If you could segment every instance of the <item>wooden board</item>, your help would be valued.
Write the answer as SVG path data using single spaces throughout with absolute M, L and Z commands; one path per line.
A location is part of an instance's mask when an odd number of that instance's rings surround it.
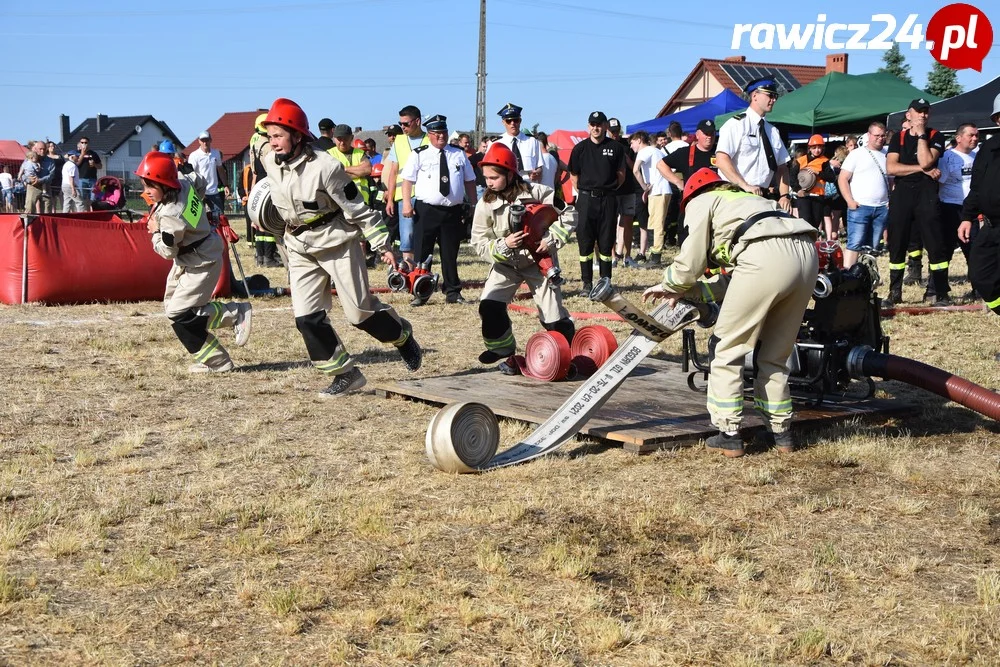
M 687 384 L 687 375 L 681 371 L 679 363 L 656 359 L 646 359 L 587 423 L 580 433 L 597 439 L 622 443 L 627 451 L 641 453 L 684 442 L 692 442 L 718 432 L 710 422 L 704 393 L 692 391 Z M 540 425 L 587 380 L 544 383 L 521 376 L 505 376 L 492 369 L 481 369 L 454 375 L 378 384 L 375 388 L 379 397 L 399 396 L 441 406 L 455 401 L 473 401 L 488 405 L 497 416 Z M 800 400 L 795 400 L 794 422 L 797 428 L 805 429 L 826 426 L 833 422 L 865 417 L 906 414 L 912 410 L 911 406 L 898 401 L 881 399 L 827 399 L 819 406 L 811 407 Z M 763 420 L 753 408 L 752 403 L 747 401 L 744 412 L 744 427 L 763 427 Z

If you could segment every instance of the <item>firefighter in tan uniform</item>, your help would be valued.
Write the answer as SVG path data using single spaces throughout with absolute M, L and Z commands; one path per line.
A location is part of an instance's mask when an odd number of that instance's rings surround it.
M 714 350 L 708 386 L 708 409 L 712 422 L 721 432 L 706 441 L 706 447 L 730 457 L 743 456 L 744 446 L 739 430 L 743 407 L 743 371 L 746 354 L 756 351 L 755 408 L 763 414 L 778 451 L 787 454 L 795 449 L 790 428 L 792 413 L 787 361 L 791 353 L 818 273 L 818 260 L 814 243 L 819 232 L 809 223 L 777 209 L 778 204 L 724 183 L 714 171 L 704 167 L 691 176 L 685 185 L 682 202 L 689 234 L 674 262 L 666 269 L 662 284 L 647 289 L 643 297 L 718 301 L 725 297 L 713 334 Z M 728 274 L 700 281 L 710 261 L 728 269 Z
M 226 372 L 234 368 L 228 353 L 210 330 L 232 325 L 238 346 L 244 346 L 250 337 L 253 309 L 249 303 L 223 303 L 212 300 L 212 294 L 221 274 L 223 247 L 222 239 L 211 228 L 201 199 L 189 180 L 180 178 L 172 155 L 161 152 L 151 152 L 145 156 L 134 173 L 142 179 L 145 197 L 153 202 L 147 223 L 155 253 L 174 262 L 167 279 L 164 299 L 165 311 L 179 340 L 194 358 L 195 363 L 189 367 L 189 372 Z
M 528 248 L 524 247 L 524 231 L 510 229 L 510 205 L 516 202 L 523 204 L 535 202 L 557 206 L 553 189 L 540 184 L 529 184 L 518 173 L 516 158 L 510 149 L 500 142 L 494 142 L 487 151 L 481 162 L 487 189 L 475 208 L 471 238 L 471 243 L 478 254 L 492 265 L 479 302 L 483 338 L 486 349 L 479 357 L 480 363 L 492 363 L 515 353 L 516 343 L 507 309 L 522 281 L 527 284 L 537 307 L 540 321 L 545 329 L 560 332 L 570 343 L 575 333 L 574 323 L 563 304 L 560 286 L 544 277 Z M 576 225 L 576 210 L 571 206 L 562 209 L 559 220 L 550 225 L 537 250 L 549 251 L 556 260 L 556 250 L 566 244 Z M 498 368 L 507 375 L 516 371 L 504 362 Z
M 388 231 L 381 216 L 366 205 L 356 185 L 337 160 L 326 152 L 312 150 L 308 142 L 312 138 L 306 114 L 295 102 L 280 97 L 273 103 L 263 124 L 267 129 L 272 150 L 261 159 L 269 181 L 272 202 L 286 225 L 284 244 L 287 252 L 294 317 L 313 365 L 334 378 L 330 386 L 319 394 L 324 397 L 339 396 L 363 387 L 367 381 L 332 328 L 327 312 L 332 307 L 331 284 L 335 287 L 347 321 L 380 341 L 394 344 L 409 370 L 418 370 L 423 352 L 413 337 L 411 325 L 370 293 L 362 237 L 389 263 L 393 258 L 387 246 Z

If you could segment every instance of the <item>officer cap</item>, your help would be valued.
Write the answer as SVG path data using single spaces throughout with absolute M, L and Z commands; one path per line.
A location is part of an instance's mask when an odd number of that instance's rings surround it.
M 521 117 L 522 108 L 512 103 L 508 102 L 497 114 L 503 119 Z
M 748 83 L 744 90 L 746 94 L 750 94 L 757 90 L 767 93 L 772 93 L 776 95 L 779 93 L 778 86 L 775 80 L 769 77 L 765 77 L 754 80 Z
M 340 138 L 342 139 L 353 135 L 352 129 L 349 125 L 345 124 L 337 124 L 333 130 L 333 134 L 334 138 Z
M 427 131 L 443 132 L 447 132 L 447 120 L 445 116 L 441 115 L 434 115 L 427 119 L 423 124 Z
M 588 122 L 589 124 L 594 126 L 601 125 L 608 122 L 607 116 L 601 111 L 594 111 L 589 115 Z
M 712 136 L 716 134 L 717 130 L 714 120 L 710 119 L 702 119 L 698 124 L 696 129 L 704 134 L 708 136 Z
M 319 131 L 327 131 L 333 129 L 335 125 L 333 121 L 329 118 L 324 118 L 319 121 L 318 126 Z
M 922 98 L 918 98 L 910 102 L 908 109 L 913 109 L 917 111 L 924 112 L 929 111 L 930 107 L 930 103 L 926 99 Z

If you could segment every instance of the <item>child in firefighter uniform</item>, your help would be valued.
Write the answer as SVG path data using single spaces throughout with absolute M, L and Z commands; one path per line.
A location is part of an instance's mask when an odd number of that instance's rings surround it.
M 575 208 L 555 201 L 553 189 L 540 184 L 529 184 L 519 176 L 515 156 L 509 148 L 500 142 L 494 142 L 480 161 L 488 188 L 474 210 L 471 242 L 479 256 L 492 264 L 478 305 L 486 351 L 479 356 L 480 362 L 489 364 L 512 355 L 517 347 L 507 309 L 522 281 L 527 284 L 537 307 L 540 321 L 545 329 L 560 332 L 570 343 L 575 333 L 574 323 L 563 304 L 560 286 L 543 276 L 525 241 L 525 231 L 511 229 L 510 210 L 512 203 L 527 204 L 536 202 L 563 207 L 558 220 L 550 225 L 537 250 L 550 252 L 557 265 L 556 250 L 566 244 L 577 220 Z M 498 368 L 506 374 L 513 374 L 515 370 L 504 362 Z
M 251 332 L 252 308 L 250 303 L 223 303 L 211 300 L 222 269 L 223 240 L 211 228 L 201 199 L 190 181 L 179 177 L 173 155 L 161 152 L 151 152 L 145 156 L 134 173 L 142 179 L 144 197 L 153 203 L 147 222 L 154 251 L 164 258 L 173 260 L 173 267 L 168 275 L 164 299 L 165 311 L 180 342 L 194 358 L 194 364 L 189 367 L 189 372 L 223 372 L 232 370 L 234 366 L 227 351 L 209 330 L 233 326 L 238 347 L 246 344 Z
M 295 102 L 280 97 L 272 105 L 263 123 L 268 132 L 271 151 L 263 157 L 262 162 L 270 183 L 271 200 L 286 225 L 284 238 L 296 326 L 303 337 L 310 359 L 315 367 L 334 378 L 330 386 L 319 393 L 324 397 L 336 397 L 364 387 L 366 380 L 332 327 L 326 312 L 332 307 L 331 281 L 348 322 L 380 341 L 394 344 L 409 370 L 418 370 L 423 352 L 413 337 L 411 325 L 370 293 L 362 237 L 389 263 L 393 255 L 387 248 L 388 232 L 381 216 L 367 206 L 358 188 L 339 161 L 327 153 L 313 150 L 308 143 L 312 137 L 306 115 Z
M 810 223 L 779 210 L 776 203 L 724 183 L 713 170 L 703 168 L 694 173 L 685 185 L 681 204 L 689 234 L 675 260 L 665 271 L 662 284 L 647 289 L 643 298 L 689 299 L 695 301 L 718 301 L 724 297 L 709 347 L 714 350 L 709 379 L 707 404 L 712 422 L 721 432 L 706 441 L 706 448 L 733 457 L 743 456 L 744 446 L 739 430 L 743 408 L 743 373 L 746 354 L 755 352 L 754 406 L 763 415 L 778 452 L 789 453 L 795 448 L 790 429 L 792 411 L 787 364 L 818 274 L 818 259 L 815 246 L 818 231 Z M 701 281 L 710 260 L 727 269 L 728 274 Z

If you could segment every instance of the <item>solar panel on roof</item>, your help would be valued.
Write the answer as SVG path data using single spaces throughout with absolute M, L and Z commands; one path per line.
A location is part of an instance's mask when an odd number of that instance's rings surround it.
M 787 93 L 802 87 L 795 77 L 785 68 L 756 66 L 731 63 L 719 63 L 722 69 L 742 91 L 751 81 L 766 77 L 772 77 Z

